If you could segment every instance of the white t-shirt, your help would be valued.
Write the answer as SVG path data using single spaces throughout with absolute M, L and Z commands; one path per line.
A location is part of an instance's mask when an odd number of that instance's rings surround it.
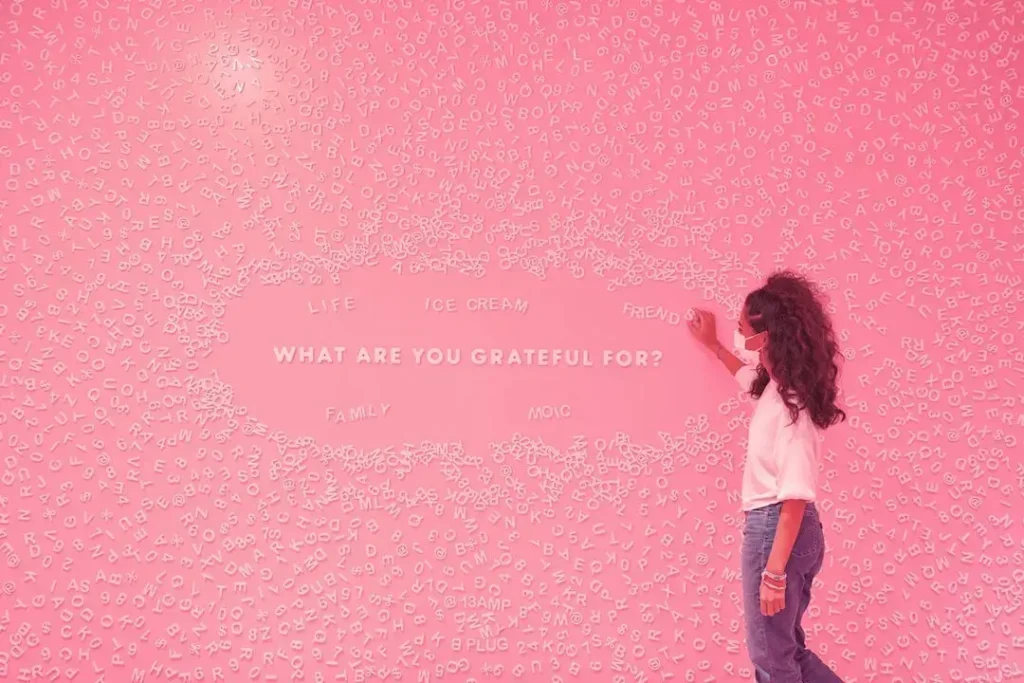
M 816 426 L 805 411 L 801 410 L 797 421 L 791 424 L 791 417 L 773 381 L 769 381 L 762 395 L 757 401 L 750 423 L 746 462 L 744 466 L 742 489 L 742 509 L 746 511 L 767 506 L 789 499 L 812 501 L 816 500 L 818 467 L 824 432 Z M 737 371 L 735 378 L 744 390 L 748 391 L 757 373 L 755 366 L 745 365 Z

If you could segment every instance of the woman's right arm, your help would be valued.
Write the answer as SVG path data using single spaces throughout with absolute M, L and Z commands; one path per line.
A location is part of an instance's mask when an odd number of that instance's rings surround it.
M 716 339 L 712 344 L 708 346 L 709 350 L 713 352 L 718 360 L 724 365 L 731 375 L 735 376 L 738 371 L 746 365 Z
M 695 338 L 712 353 L 741 384 L 749 384 L 749 379 L 746 374 L 738 375 L 741 370 L 748 367 L 740 359 L 733 354 L 718 340 L 717 336 L 715 316 L 711 312 L 700 309 L 694 309 L 692 318 L 688 322 L 688 327 Z

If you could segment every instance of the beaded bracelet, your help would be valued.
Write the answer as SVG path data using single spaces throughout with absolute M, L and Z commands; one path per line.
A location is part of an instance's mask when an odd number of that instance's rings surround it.
M 762 583 L 773 590 L 784 591 L 786 588 L 786 575 L 784 574 L 780 575 L 774 574 L 766 570 L 762 572 Z

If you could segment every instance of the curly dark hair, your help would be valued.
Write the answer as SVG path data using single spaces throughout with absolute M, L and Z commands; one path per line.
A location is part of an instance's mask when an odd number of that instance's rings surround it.
M 748 321 L 755 332 L 767 332 L 766 356 L 779 393 L 795 423 L 801 409 L 806 410 L 813 423 L 823 430 L 845 420 L 847 415 L 837 404 L 840 353 L 835 334 L 824 303 L 824 296 L 819 287 L 803 276 L 787 269 L 771 274 L 763 286 L 749 293 L 744 305 Z M 770 380 L 769 373 L 763 365 L 759 365 L 749 394 L 759 399 Z

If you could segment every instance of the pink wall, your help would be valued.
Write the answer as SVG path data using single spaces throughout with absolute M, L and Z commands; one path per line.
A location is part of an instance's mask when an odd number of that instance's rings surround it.
M 749 680 L 738 597 L 738 489 L 749 406 L 719 366 L 688 339 L 683 316 L 695 304 L 717 310 L 727 340 L 743 296 L 777 265 L 808 270 L 829 289 L 848 361 L 843 384 L 851 421 L 830 434 L 822 508 L 831 550 L 808 619 L 809 639 L 847 681 L 1002 680 L 1022 673 L 1024 371 L 1021 26 L 1020 3 L 817 4 L 786 0 L 731 9 L 724 2 L 438 2 L 287 3 L 46 2 L 6 2 L 0 10 L 0 155 L 3 159 L 0 332 L 0 679 L 128 682 L 187 672 L 196 680 L 383 680 L 526 681 Z M 533 363 L 493 365 L 491 351 L 534 350 Z M 316 346 L 313 363 L 278 361 L 287 346 Z

